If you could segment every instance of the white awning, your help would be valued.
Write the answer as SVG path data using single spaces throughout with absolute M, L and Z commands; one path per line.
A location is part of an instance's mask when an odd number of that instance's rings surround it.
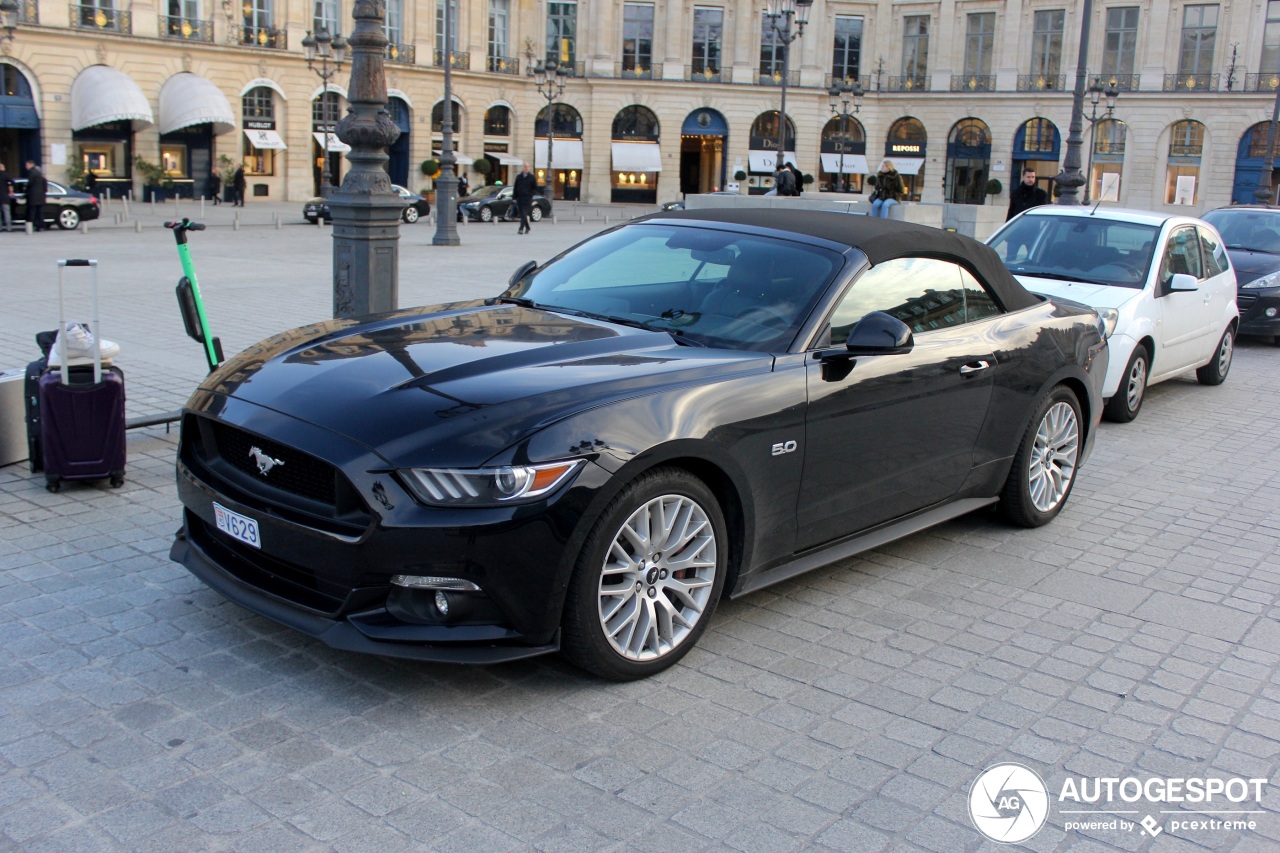
M 496 158 L 501 165 L 508 166 L 513 166 L 517 167 L 522 166 L 525 161 L 521 158 L 505 152 L 487 152 L 488 156 Z
M 659 146 L 655 143 L 638 143 L 612 142 L 612 167 L 614 171 L 637 172 L 660 172 L 662 168 L 661 157 Z
M 925 163 L 925 158 L 887 157 L 894 165 L 897 171 L 903 175 L 917 175 Z
M 843 157 L 843 174 L 869 174 L 868 165 L 865 155 L 845 153 Z M 822 168 L 824 172 L 836 174 L 841 173 L 841 153 L 821 153 Z
M 554 158 L 553 167 L 559 170 L 572 169 L 581 170 L 585 168 L 584 162 L 583 143 L 581 139 L 567 139 L 555 138 L 552 149 Z M 535 142 L 535 168 L 547 168 L 548 140 L 544 138 L 537 138 Z
M 266 129 L 245 129 L 244 134 L 251 145 L 258 149 L 266 149 L 287 150 L 287 146 L 277 131 Z
M 140 130 L 155 123 L 151 107 L 137 84 L 125 73 L 105 65 L 94 65 L 86 68 L 76 77 L 71 90 L 71 128 L 76 131 L 110 122 L 125 120 L 131 121 L 135 130 Z
M 764 172 L 772 173 L 776 171 L 776 152 L 768 150 L 749 150 L 749 171 L 757 173 Z M 785 162 L 796 163 L 796 153 L 788 150 L 785 154 Z
M 159 99 L 159 130 L 162 135 L 200 124 L 212 123 L 215 136 L 234 131 L 237 123 L 234 113 L 226 97 L 216 85 L 204 78 L 190 72 L 183 72 L 170 77 L 161 88 Z
M 317 144 L 324 148 L 326 144 L 326 137 L 327 135 L 328 151 L 345 153 L 351 150 L 351 147 L 341 141 L 335 133 L 312 132 Z
M 469 166 L 474 163 L 474 159 L 455 151 L 454 154 L 456 165 Z M 438 151 L 433 151 L 433 157 L 439 160 L 442 156 L 442 152 Z

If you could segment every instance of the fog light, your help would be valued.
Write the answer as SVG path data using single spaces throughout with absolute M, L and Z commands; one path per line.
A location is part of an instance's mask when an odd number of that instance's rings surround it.
M 1265 310 L 1265 316 L 1269 318 L 1274 318 L 1277 314 L 1277 309 L 1274 307 L 1270 307 Z
M 435 607 L 442 617 L 447 617 L 450 609 L 450 600 L 448 594 L 439 590 L 435 592 L 434 599 Z

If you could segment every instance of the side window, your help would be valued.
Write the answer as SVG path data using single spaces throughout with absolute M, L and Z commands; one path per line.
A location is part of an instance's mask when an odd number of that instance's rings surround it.
M 1175 274 L 1189 274 L 1198 279 L 1204 278 L 1196 230 L 1193 226 L 1183 226 L 1174 230 L 1167 241 L 1161 267 L 1160 280 L 1164 284 Z
M 1229 263 L 1222 242 L 1206 229 L 1198 228 L 1205 267 L 1205 277 L 1209 278 L 1226 272 L 1229 267 Z
M 833 314 L 831 320 L 831 345 L 836 346 L 846 344 L 850 330 L 859 319 L 873 311 L 881 311 L 898 318 L 918 334 L 962 324 L 965 320 L 965 288 L 961 276 L 961 268 L 948 262 L 925 258 L 900 258 L 884 262 L 866 271 L 852 285 Z
M 1001 313 L 995 302 L 975 277 L 963 268 L 959 269 L 962 283 L 965 303 L 965 321 L 970 322 L 997 315 Z

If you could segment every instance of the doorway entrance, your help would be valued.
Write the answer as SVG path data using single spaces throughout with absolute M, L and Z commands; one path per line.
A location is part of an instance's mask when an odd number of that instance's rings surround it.
M 727 181 L 725 156 L 728 134 L 727 120 L 717 111 L 709 108 L 701 108 L 687 115 L 681 130 L 680 191 L 683 195 L 707 193 L 724 188 Z

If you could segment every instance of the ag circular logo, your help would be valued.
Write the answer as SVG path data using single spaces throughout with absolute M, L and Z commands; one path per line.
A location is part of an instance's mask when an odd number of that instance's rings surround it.
M 990 840 L 1002 843 L 1020 843 L 1034 836 L 1044 825 L 1049 813 L 1049 796 L 1044 782 L 1037 773 L 1022 765 L 1011 763 L 1003 763 L 991 767 L 981 773 L 973 784 L 969 799 L 970 816 L 976 828 Z

